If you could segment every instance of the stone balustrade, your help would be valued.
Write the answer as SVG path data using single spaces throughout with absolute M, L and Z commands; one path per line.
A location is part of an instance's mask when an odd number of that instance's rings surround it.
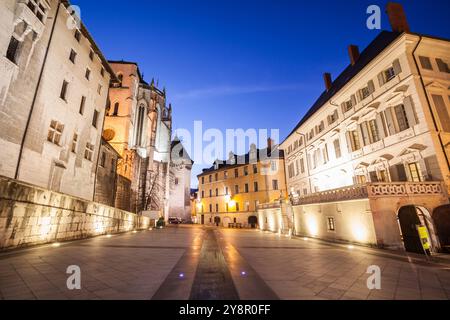
M 382 197 L 397 197 L 402 196 L 406 197 L 430 195 L 435 196 L 441 196 L 445 194 L 445 189 L 442 182 L 393 182 L 389 183 L 372 183 L 361 185 L 357 185 L 336 189 L 319 192 L 304 196 L 295 198 L 291 198 L 291 202 L 294 206 L 310 204 L 325 203 L 363 199 Z
M 276 202 L 260 204 L 257 206 L 257 210 L 270 209 L 277 209 L 281 208 L 281 203 L 278 201 L 276 201 Z

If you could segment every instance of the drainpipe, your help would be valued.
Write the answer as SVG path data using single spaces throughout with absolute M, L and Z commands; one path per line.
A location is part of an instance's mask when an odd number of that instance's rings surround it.
M 424 91 L 424 93 L 430 113 L 432 118 L 435 131 L 438 132 L 439 130 L 437 123 L 436 118 L 432 109 L 430 100 L 428 96 L 423 78 L 421 72 L 418 62 L 416 58 L 415 54 L 423 39 L 423 37 L 419 35 L 419 41 L 414 49 L 412 53 L 415 65 L 418 72 L 418 74 L 420 78 L 422 88 Z M 450 161 L 446 153 L 444 145 L 441 137 L 438 133 L 438 139 L 446 160 L 447 165 L 450 169 Z
M 19 174 L 22 157 L 25 143 L 28 131 L 36 101 L 42 79 L 43 74 L 46 64 L 50 47 L 52 42 L 55 28 L 56 24 L 58 18 L 61 5 L 61 0 L 59 0 L 58 3 L 57 11 L 56 11 L 48 44 L 46 50 L 43 63 L 40 72 L 38 80 L 34 94 L 30 110 L 27 120 L 24 132 L 22 139 L 18 157 L 15 175 L 15 179 L 18 180 L 19 178 Z

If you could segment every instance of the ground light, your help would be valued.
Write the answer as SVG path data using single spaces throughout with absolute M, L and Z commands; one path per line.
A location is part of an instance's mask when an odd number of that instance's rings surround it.
M 354 247 L 353 245 L 349 245 L 348 248 L 349 249 L 351 250 L 355 248 Z
M 304 241 L 308 241 L 309 239 L 306 237 L 303 238 Z
M 54 244 L 53 242 L 52 247 L 56 248 L 61 246 L 61 244 L 57 242 L 55 243 Z
M 131 233 L 136 234 L 138 232 L 135 230 Z
M 112 236 L 113 235 L 110 234 L 106 235 L 107 238 L 111 238 Z
M 242 276 L 246 276 L 248 274 L 244 271 L 242 271 L 241 274 Z
M 185 277 L 184 273 L 180 273 L 179 275 L 179 279 L 180 277 L 181 279 Z

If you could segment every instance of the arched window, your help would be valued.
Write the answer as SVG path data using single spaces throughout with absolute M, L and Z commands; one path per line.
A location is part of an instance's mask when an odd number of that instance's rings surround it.
M 144 122 L 145 112 L 145 107 L 141 105 L 139 108 L 137 125 L 136 136 L 136 145 L 141 146 L 142 142 L 142 135 Z
M 119 103 L 117 103 L 119 102 L 115 103 L 114 108 L 113 116 L 118 116 L 119 108 Z

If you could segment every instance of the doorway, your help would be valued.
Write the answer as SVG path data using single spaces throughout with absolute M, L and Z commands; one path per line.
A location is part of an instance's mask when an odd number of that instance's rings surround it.
M 219 226 L 221 221 L 220 217 L 216 216 L 214 219 L 214 222 L 217 227 Z
M 205 220 L 204 215 L 201 215 L 201 224 L 204 225 L 205 224 Z
M 434 240 L 434 231 L 433 224 L 430 220 L 425 208 L 418 208 L 415 206 L 411 205 L 400 208 L 398 215 L 398 219 L 405 248 L 406 251 L 409 252 L 421 254 L 424 254 L 424 252 L 417 228 L 418 225 L 426 227 L 428 232 L 429 238 L 428 240 L 432 248 L 436 245 Z
M 248 219 L 248 223 L 251 228 L 254 229 L 257 227 L 258 219 L 256 216 L 250 216 Z

